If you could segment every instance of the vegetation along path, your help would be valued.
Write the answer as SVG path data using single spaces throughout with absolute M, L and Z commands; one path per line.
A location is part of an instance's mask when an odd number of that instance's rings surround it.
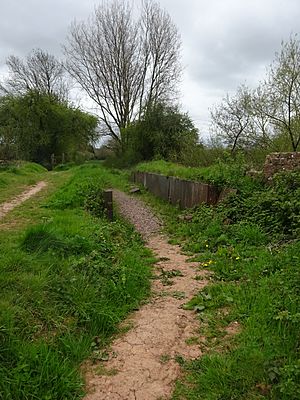
M 14 198 L 11 200 L 4 203 L 0 204 L 0 219 L 5 216 L 8 212 L 12 210 L 16 207 L 36 194 L 44 188 L 48 184 L 44 181 L 41 181 L 36 184 L 28 188 L 19 195 Z
M 86 377 L 88 393 L 84 400 L 115 400 L 126 399 L 151 400 L 166 399 L 170 397 L 176 380 L 180 374 L 180 366 L 178 362 L 180 358 L 193 359 L 200 356 L 199 345 L 191 343 L 199 325 L 193 312 L 185 310 L 183 306 L 194 295 L 207 284 L 206 276 L 207 271 L 197 269 L 197 263 L 189 262 L 186 255 L 182 254 L 179 246 L 168 244 L 168 238 L 159 233 L 160 229 L 160 222 L 143 202 L 118 191 L 114 191 L 114 198 L 122 215 L 130 221 L 143 236 L 148 246 L 154 253 L 158 259 L 154 276 L 151 300 L 128 318 L 126 324 L 130 329 L 115 340 L 108 351 L 109 357 L 107 361 L 103 361 L 89 370 Z

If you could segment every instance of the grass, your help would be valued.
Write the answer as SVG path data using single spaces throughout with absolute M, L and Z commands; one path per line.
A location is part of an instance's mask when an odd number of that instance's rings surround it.
M 299 225 L 300 210 L 299 193 L 300 173 L 288 173 L 277 176 L 272 186 L 257 185 L 251 192 L 248 185 L 241 184 L 238 193 L 223 204 L 216 207 L 202 206 L 182 213 L 193 217 L 186 220 L 180 217 L 181 211 L 147 194 L 144 196 L 161 214 L 172 242 L 181 244 L 185 252 L 199 263 L 199 270 L 208 269 L 213 272 L 212 282 L 184 307 L 198 313 L 200 333 L 199 337 L 206 336 L 206 341 L 199 343 L 204 354 L 200 359 L 190 362 L 183 362 L 185 373 L 183 378 L 178 382 L 173 396 L 174 400 L 189 399 L 217 400 L 250 399 L 295 400 L 300 398 L 300 350 L 299 334 L 300 326 L 299 307 L 300 258 Z M 235 323 L 239 326 L 236 335 L 227 335 L 226 327 Z
M 18 164 L 5 166 L 0 167 L 0 203 L 3 202 L 20 193 L 24 190 L 26 186 L 34 184 L 47 176 L 47 170 L 43 167 L 38 164 L 26 162 L 19 162 Z
M 48 206 L 55 209 L 62 209 L 79 207 L 84 205 L 86 193 L 92 187 L 106 188 L 115 187 L 125 190 L 130 186 L 128 182 L 129 174 L 125 171 L 121 171 L 114 169 L 106 169 L 98 162 L 90 162 L 85 164 L 72 168 L 73 173 L 71 179 L 48 201 Z
M 188 167 L 183 165 L 161 160 L 146 162 L 138 164 L 134 169 L 141 172 L 148 172 L 157 173 L 169 176 L 173 176 L 184 179 L 210 183 L 222 186 L 228 186 L 234 188 L 249 188 L 250 191 L 254 186 L 253 179 L 245 176 L 247 165 L 241 160 L 233 160 L 229 158 L 227 162 L 223 161 L 220 161 L 208 167 Z
M 94 360 L 103 359 L 103 348 L 118 329 L 119 322 L 145 299 L 149 293 L 150 267 L 153 260 L 151 254 L 144 247 L 141 239 L 128 224 L 117 218 L 111 224 L 103 217 L 96 217 L 85 211 L 85 190 L 87 183 L 90 187 L 127 186 L 123 174 L 106 170 L 98 164 L 89 164 L 64 171 L 49 172 L 49 188 L 7 215 L 4 222 L 8 223 L 22 218 L 24 222 L 15 224 L 0 232 L 0 397 L 5 400 L 44 399 L 75 399 L 83 396 L 84 390 L 80 369 L 81 363 L 88 357 Z
M 77 399 L 84 393 L 79 364 L 88 357 L 102 361 L 108 357 L 102 349 L 117 329 L 118 324 L 127 313 L 138 306 L 148 294 L 150 273 L 151 256 L 131 227 L 118 220 L 110 224 L 97 211 L 98 203 L 88 204 L 86 194 L 91 192 L 91 188 L 126 187 L 126 173 L 106 170 L 98 164 L 93 163 L 47 174 L 48 189 L 6 216 L 5 222 L 22 219 L 22 224 L 13 225 L 10 229 L 0 232 L 0 391 L 3 399 Z M 181 211 L 146 194 L 145 198 L 162 213 L 172 242 L 182 244 L 184 251 L 199 263 L 198 270 L 209 269 L 214 273 L 210 283 L 184 307 L 195 311 L 199 319 L 199 337 L 207 337 L 199 342 L 204 354 L 200 359 L 190 362 L 177 358 L 186 373 L 177 383 L 173 399 L 233 400 L 244 399 L 296 400 L 300 398 L 299 310 L 300 306 L 299 232 L 300 212 L 299 192 L 300 173 L 289 173 L 277 176 L 272 187 L 250 181 L 241 174 L 231 178 L 239 187 L 238 193 L 217 207 L 204 206 L 184 212 L 193 218 L 179 218 Z M 236 335 L 228 335 L 225 328 L 236 322 L 239 328 Z M 220 182 L 219 166 L 211 169 L 212 179 Z M 162 272 L 161 278 L 168 282 L 177 273 L 175 269 L 170 277 Z M 113 374 L 114 371 L 99 370 L 99 374 Z M 183 297 L 182 293 L 174 291 L 174 296 Z M 98 218 L 85 210 L 91 209 Z M 43 207 L 37 207 L 37 200 Z

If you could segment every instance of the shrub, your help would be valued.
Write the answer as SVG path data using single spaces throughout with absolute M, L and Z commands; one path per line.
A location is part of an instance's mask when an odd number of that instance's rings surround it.
M 105 206 L 102 187 L 97 185 L 92 184 L 88 184 L 85 188 L 84 208 L 88 211 L 93 215 L 97 217 L 103 217 L 105 213 Z

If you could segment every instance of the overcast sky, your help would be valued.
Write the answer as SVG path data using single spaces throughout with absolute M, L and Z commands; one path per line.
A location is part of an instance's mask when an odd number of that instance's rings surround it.
M 233 93 L 239 84 L 244 83 L 253 88 L 265 74 L 266 68 L 273 61 L 275 52 L 280 50 L 281 40 L 288 40 L 291 33 L 298 33 L 300 29 L 300 0 L 160 0 L 160 4 L 168 11 L 179 30 L 182 38 L 184 74 L 182 81 L 182 94 L 181 103 L 184 110 L 189 112 L 203 136 L 207 135 L 209 119 L 209 107 L 221 100 L 227 92 Z M 62 57 L 61 45 L 64 41 L 70 24 L 75 19 L 86 19 L 93 10 L 94 5 L 98 3 L 94 0 L 1 0 L 0 23 L 0 75 L 5 73 L 5 59 L 10 54 L 24 56 L 33 48 L 39 47 L 57 56 Z

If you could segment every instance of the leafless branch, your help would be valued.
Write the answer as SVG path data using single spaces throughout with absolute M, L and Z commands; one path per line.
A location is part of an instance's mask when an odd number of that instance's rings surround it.
M 63 64 L 52 55 L 40 49 L 34 49 L 24 60 L 13 55 L 9 56 L 6 62 L 9 70 L 9 77 L 1 86 L 2 91 L 6 93 L 19 94 L 23 94 L 29 90 L 35 90 L 50 95 L 54 95 L 62 99 L 66 99 L 67 97 L 69 88 L 65 70 Z
M 68 70 L 71 75 L 88 95 L 99 107 L 101 121 L 106 126 L 109 133 L 113 138 L 121 142 L 120 131 L 131 123 L 148 104 L 169 98 L 174 92 L 180 73 L 179 53 L 180 49 L 180 39 L 176 28 L 168 14 L 155 2 L 146 1 L 142 3 L 140 18 L 133 19 L 133 7 L 131 3 L 118 0 L 111 2 L 104 2 L 95 9 L 94 13 L 87 22 L 75 22 L 71 25 L 65 49 Z

